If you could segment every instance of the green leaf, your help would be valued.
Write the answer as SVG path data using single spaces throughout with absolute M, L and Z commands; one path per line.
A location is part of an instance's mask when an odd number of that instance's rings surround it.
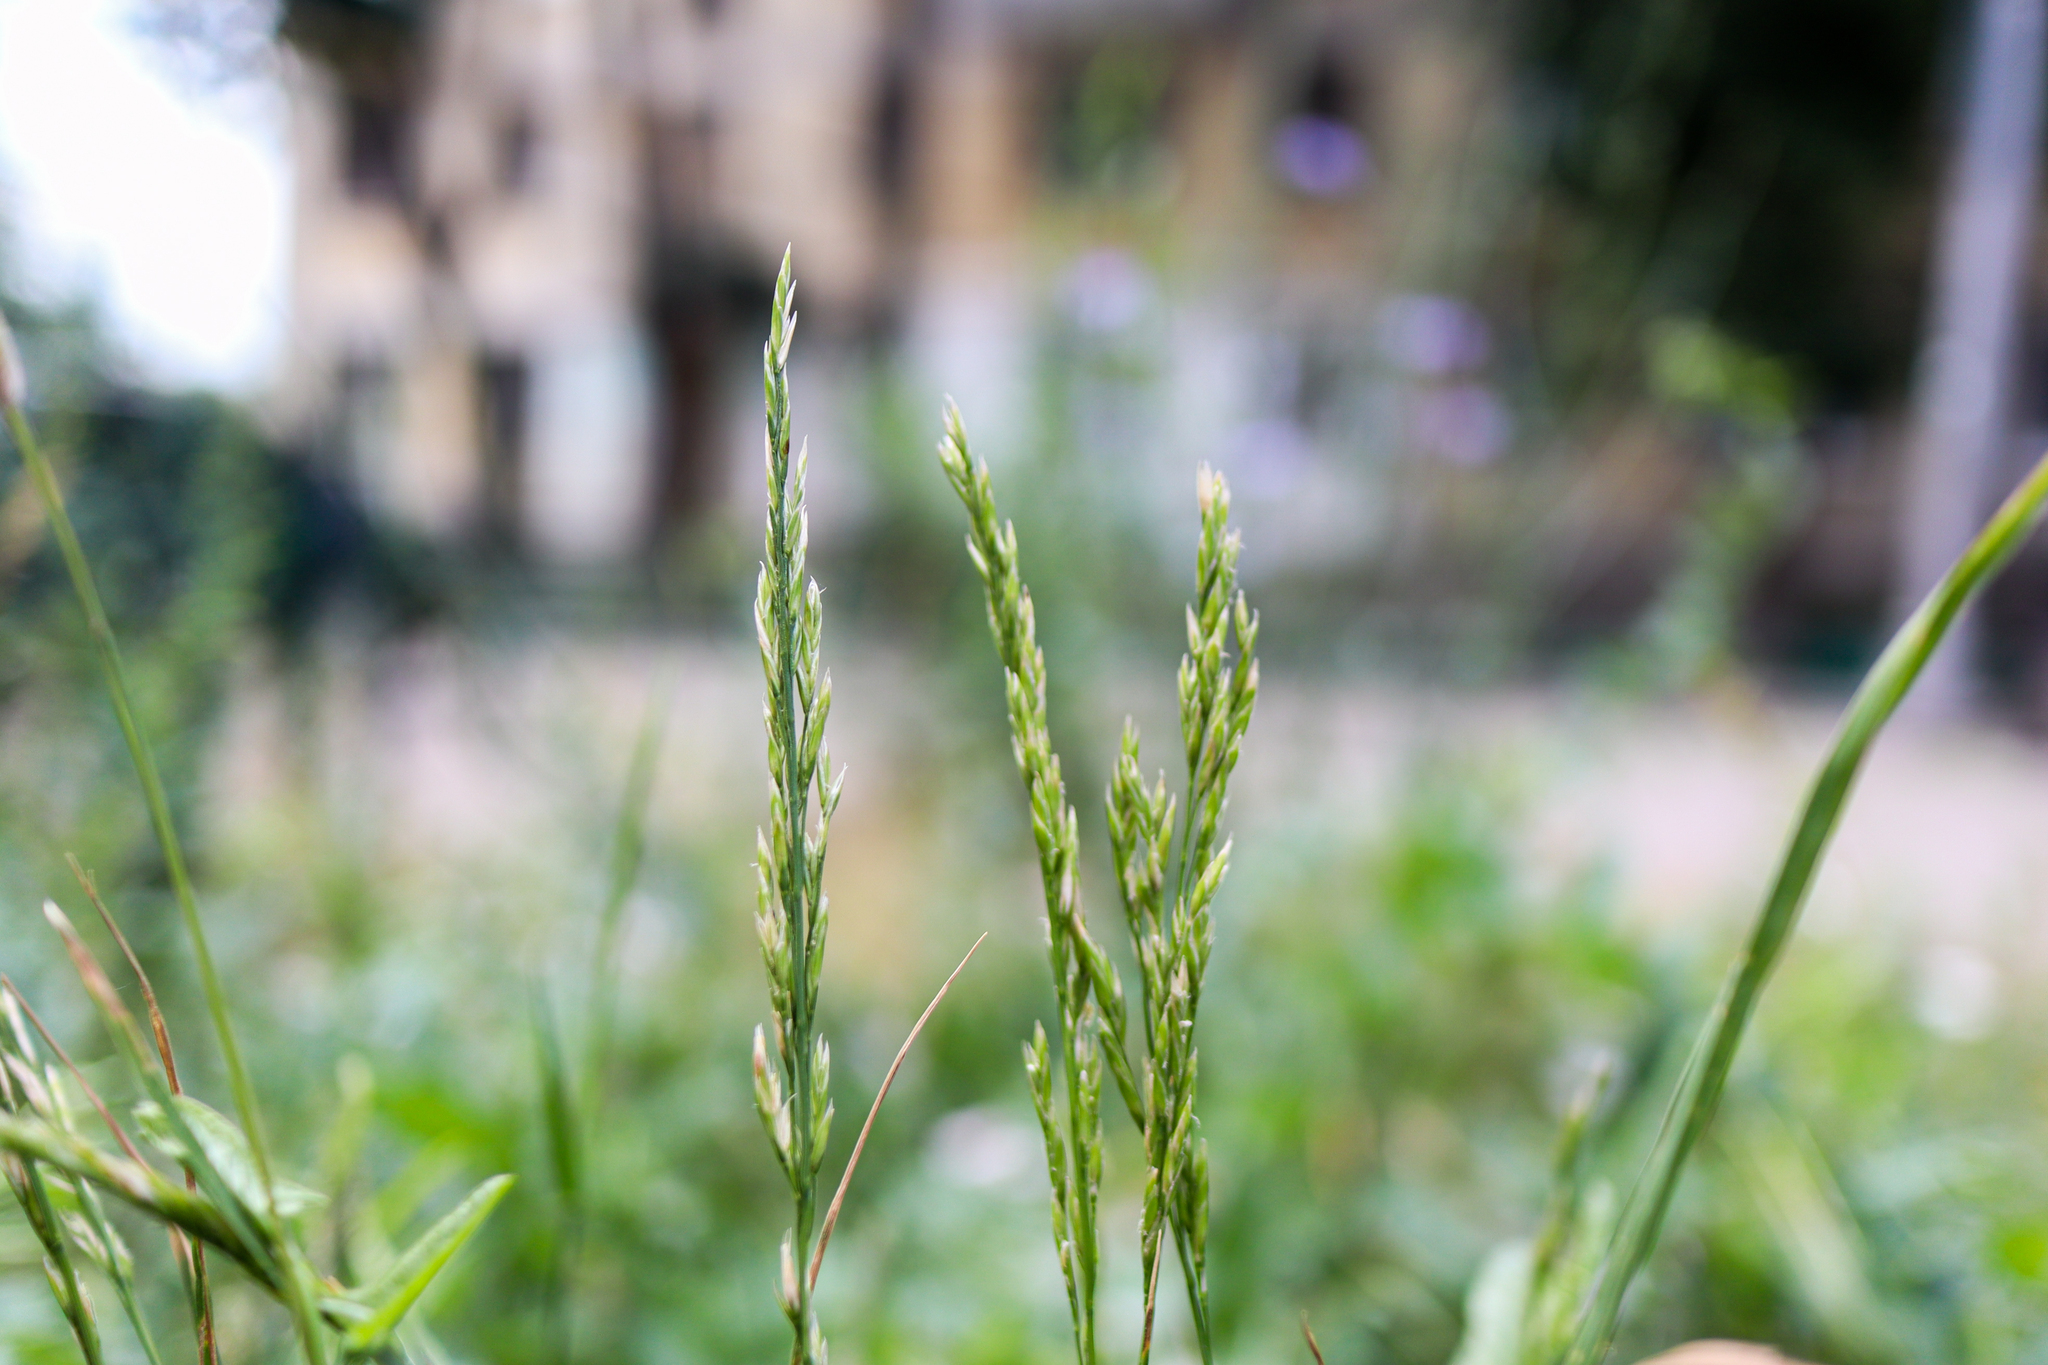
M 536 985 L 532 994 L 532 1025 L 540 1080 L 544 1124 L 551 1166 L 559 1194 L 565 1206 L 573 1209 L 579 1202 L 582 1164 L 581 1141 L 577 1111 L 572 1098 L 573 1084 L 567 1070 L 556 1021 L 544 989 Z
M 250 1216 L 266 1227 L 273 1226 L 276 1218 L 289 1218 L 326 1203 L 324 1194 L 286 1179 L 274 1181 L 270 1198 L 264 1198 L 259 1171 L 244 1135 L 228 1117 L 188 1095 L 177 1094 L 172 1101 L 184 1122 L 182 1134 L 157 1103 L 145 1101 L 134 1110 L 147 1141 L 183 1167 L 196 1171 L 202 1157 Z M 196 1157 L 184 1135 L 188 1132 L 200 1149 Z
M 349 1293 L 347 1300 L 367 1313 L 348 1329 L 343 1342 L 347 1351 L 360 1353 L 379 1349 L 436 1275 L 475 1232 L 514 1182 L 511 1175 L 499 1175 L 484 1182 L 453 1210 L 433 1225 L 374 1282 Z

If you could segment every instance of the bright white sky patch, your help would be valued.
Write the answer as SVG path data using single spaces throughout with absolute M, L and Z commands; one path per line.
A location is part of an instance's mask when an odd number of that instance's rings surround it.
M 265 378 L 276 353 L 284 319 L 289 190 L 281 95 L 253 78 L 217 93 L 191 90 L 169 78 L 164 57 L 128 27 L 132 0 L 0 0 L 0 216 L 19 248 L 10 285 L 41 301 L 88 295 L 97 299 L 116 339 L 145 379 L 248 392 Z

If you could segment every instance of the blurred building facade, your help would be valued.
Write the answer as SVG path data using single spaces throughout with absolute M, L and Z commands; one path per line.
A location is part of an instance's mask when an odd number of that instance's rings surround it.
M 474 538 L 565 562 L 620 560 L 755 485 L 758 337 L 768 284 L 786 242 L 797 250 L 805 366 L 829 406 L 833 371 L 886 349 L 925 395 L 957 394 L 982 444 L 1000 458 L 1027 441 L 1048 342 L 1093 361 L 1080 379 L 1100 444 L 1222 460 L 1306 512 L 1295 545 L 1339 552 L 1362 521 L 1358 487 L 1318 464 L 1316 432 L 1356 398 L 1330 375 L 1352 348 L 1370 294 L 1402 270 L 1393 241 L 1412 238 L 1434 200 L 1403 168 L 1442 165 L 1487 72 L 1423 6 L 1380 0 L 1273 6 L 1196 0 L 297 0 L 287 8 L 299 171 L 291 353 L 275 405 L 277 422 L 393 519 L 437 536 Z M 1423 371 L 1447 380 L 1439 435 L 1452 459 L 1485 459 L 1506 437 L 1485 393 L 1454 382 L 1484 355 L 1484 325 L 1426 296 L 1394 320 Z M 825 430 L 830 412 L 813 405 L 805 428 Z

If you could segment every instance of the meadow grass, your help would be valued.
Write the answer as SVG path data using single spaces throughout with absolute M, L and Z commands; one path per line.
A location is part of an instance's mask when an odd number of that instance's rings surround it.
M 1209 910 L 1228 864 L 1229 843 L 1215 849 L 1216 827 L 1256 691 L 1256 621 L 1235 589 L 1236 535 L 1226 531 L 1228 488 L 1205 467 L 1197 477 L 1203 530 L 1179 689 L 1187 769 L 1186 817 L 1176 845 L 1164 776 L 1148 789 L 1139 765 L 1136 727 L 1128 722 L 1107 801 L 1114 861 L 1143 984 L 1143 1081 L 1129 1063 L 1124 998 L 1116 970 L 1087 931 L 1078 884 L 1078 820 L 1067 798 L 1047 726 L 1045 665 L 1013 526 L 998 520 L 988 467 L 973 461 L 959 410 L 948 404 L 938 458 L 969 516 L 968 552 L 981 578 L 1005 682 L 1015 758 L 1027 789 L 1046 908 L 1066 1092 L 1064 1129 L 1053 1101 L 1051 1054 L 1042 1026 L 1026 1048 L 1026 1067 L 1041 1125 L 1052 1188 L 1054 1242 L 1067 1288 L 1079 1365 L 1097 1360 L 1095 1297 L 1099 1255 L 1100 1085 L 1105 1062 L 1144 1138 L 1147 1168 L 1141 1231 L 1144 1325 L 1136 1356 L 1144 1363 L 1152 1346 L 1161 1222 L 1171 1223 L 1204 1365 L 1213 1353 L 1203 1261 L 1208 1179 L 1206 1145 L 1193 1135 L 1194 1017 L 1213 934 Z M 1599 1365 L 1612 1349 L 1627 1291 L 1654 1251 L 1682 1171 L 1711 1122 L 1748 1023 L 1801 911 L 1867 752 L 1967 603 L 2032 534 L 2048 501 L 2048 457 L 2018 486 L 1884 650 L 1858 688 L 1811 786 L 1770 891 L 1684 1068 L 1642 1170 L 1617 1216 L 1585 1197 L 1584 1138 L 1605 1079 L 1569 1109 L 1558 1142 L 1552 1197 L 1535 1241 L 1505 1247 L 1480 1272 L 1457 1365 Z M 1307 1347 L 1322 1356 L 1304 1321 Z
M 1168 1243 L 1181 1272 L 1195 1346 L 1206 1365 L 1221 1349 L 1208 1280 L 1209 1154 L 1197 1114 L 1197 1020 L 1231 845 L 1222 828 L 1230 782 L 1258 693 L 1257 620 L 1238 588 L 1228 485 L 1204 468 L 1198 475 L 1195 591 L 1177 683 L 1184 786 L 1145 777 L 1136 728 L 1127 722 L 1106 792 L 1108 846 L 1140 986 L 1134 1003 L 1082 911 L 1079 821 L 1050 740 L 1046 667 L 1013 527 L 999 518 L 988 468 L 973 459 L 959 410 L 948 405 L 938 459 L 963 507 L 1004 682 L 1014 758 L 1026 788 L 1057 1006 L 1052 1032 L 1038 1025 L 1023 1050 L 1051 1188 L 1053 1233 L 1079 1365 L 1113 1354 L 1100 1339 L 1104 1078 L 1136 1128 L 1145 1171 L 1139 1210 L 1140 1363 L 1151 1357 Z M 53 469 L 37 445 L 11 340 L 0 324 L 0 411 L 38 497 L 91 637 L 187 936 L 234 1106 L 232 1120 L 186 1093 L 155 991 L 86 870 L 73 868 L 141 991 L 146 1025 L 54 901 L 44 911 L 142 1100 L 120 1110 L 101 1096 L 12 981 L 0 980 L 0 1143 L 9 1185 L 47 1269 L 53 1300 L 89 1365 L 111 1356 L 86 1283 L 88 1267 L 106 1280 L 150 1365 L 165 1358 L 143 1308 L 139 1265 L 108 1208 L 126 1204 L 165 1228 L 200 1360 L 220 1359 L 205 1251 L 225 1257 L 282 1308 L 306 1362 L 435 1358 L 408 1314 L 504 1196 L 510 1177 L 488 1179 L 408 1247 L 328 1275 L 315 1266 L 306 1229 L 319 1197 L 277 1174 L 152 749 L 136 720 L 125 667 Z M 1681 1178 L 1712 1123 L 1745 1032 L 1790 937 L 1870 748 L 1965 605 L 2027 539 L 2048 503 L 2048 459 L 2015 491 L 1882 654 L 1857 691 L 1810 789 L 1767 897 L 1701 1030 L 1628 1198 L 1614 1210 L 1587 1176 L 1603 1090 L 1592 1083 L 1568 1110 L 1556 1143 L 1550 1198 L 1532 1237 L 1491 1256 L 1473 1286 L 1457 1365 L 1597 1365 L 1610 1354 L 1631 1290 L 1659 1242 Z M 820 1179 L 831 1123 L 830 1055 L 817 1010 L 829 915 L 823 879 L 827 837 L 841 787 L 824 740 L 832 683 L 821 662 L 822 594 L 806 573 L 805 453 L 793 447 L 787 364 L 795 323 L 793 275 L 785 255 L 764 352 L 768 527 L 754 613 L 764 679 L 770 820 L 756 835 L 756 929 L 769 986 L 770 1023 L 754 1033 L 754 1099 L 792 1203 L 776 1286 L 796 1365 L 826 1365 L 826 1340 L 814 1304 L 819 1271 L 876 1116 L 912 1044 L 964 967 L 954 969 L 895 1055 L 830 1200 Z M 561 1204 L 552 1246 L 558 1361 L 570 1360 L 576 1254 L 586 1235 L 588 1135 L 605 1081 L 621 915 L 639 872 L 662 712 L 651 703 L 626 781 L 594 953 L 585 1053 L 573 1067 L 543 996 L 534 1009 L 544 1134 Z

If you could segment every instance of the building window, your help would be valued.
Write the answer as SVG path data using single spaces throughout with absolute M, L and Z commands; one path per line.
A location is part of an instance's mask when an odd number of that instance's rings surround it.
M 487 542 L 508 547 L 517 545 L 521 537 L 521 506 L 531 384 L 530 368 L 524 357 L 504 352 L 486 352 L 478 358 L 476 368 L 481 529 Z
M 409 164 L 409 118 L 402 102 L 353 92 L 346 99 L 344 114 L 343 178 L 349 194 L 357 199 L 396 202 L 407 198 Z
M 913 70 L 909 56 L 898 51 L 885 58 L 873 111 L 871 170 L 876 194 L 883 207 L 892 213 L 901 212 L 909 203 L 912 185 L 916 106 Z
M 344 467 L 343 475 L 374 491 L 380 488 L 389 470 L 396 429 L 396 387 L 391 366 L 380 358 L 359 355 L 344 360 L 337 375 L 335 411 L 337 451 Z
M 1368 186 L 1376 169 L 1362 129 L 1363 119 L 1356 82 L 1336 53 L 1325 50 L 1306 66 L 1284 106 L 1270 146 L 1270 164 L 1277 178 L 1290 189 L 1307 198 L 1334 199 L 1345 197 Z
M 534 189 L 540 148 L 540 132 L 537 120 L 530 109 L 521 106 L 507 115 L 499 125 L 496 149 L 496 170 L 499 189 L 514 196 Z

